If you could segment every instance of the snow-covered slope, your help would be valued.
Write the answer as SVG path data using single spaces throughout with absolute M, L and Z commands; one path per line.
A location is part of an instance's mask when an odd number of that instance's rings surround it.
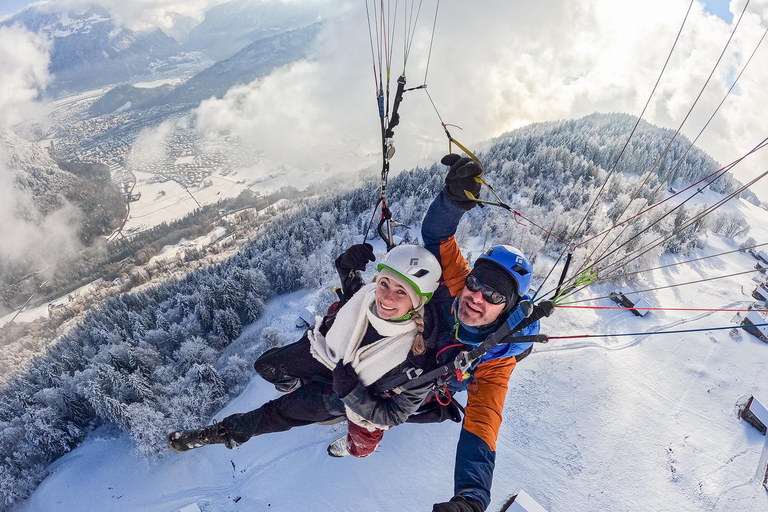
M 542 324 L 549 335 L 613 334 L 690 329 L 705 329 L 695 333 L 559 340 L 541 346 L 512 373 L 497 453 L 491 511 L 498 510 L 504 499 L 523 488 L 549 511 L 721 511 L 758 512 L 768 510 L 768 493 L 761 483 L 768 457 L 768 439 L 737 417 L 737 410 L 751 395 L 768 398 L 768 382 L 765 378 L 768 345 L 744 332 L 733 338 L 727 331 L 713 329 L 731 325 L 732 312 L 653 311 L 641 319 L 625 311 L 559 310 Z M 344 432 L 343 425 L 306 427 L 254 439 L 233 451 L 217 445 L 182 454 L 173 453 L 158 462 L 147 462 L 135 453 L 128 438 L 101 431 L 50 467 L 52 473 L 16 512 L 47 510 L 174 511 L 196 502 L 202 511 L 281 510 L 318 510 L 423 511 L 452 495 L 453 456 L 460 426 L 450 423 L 435 425 L 404 425 L 387 432 L 379 451 L 367 459 L 330 459 L 325 452 L 327 444 Z M 754 284 L 749 275 L 642 294 L 652 307 L 741 309 L 752 302 L 749 293 Z M 644 274 L 641 282 L 649 287 L 722 275 L 751 268 L 755 259 L 741 252 Z M 250 326 L 236 343 L 259 345 L 261 328 L 270 325 L 299 338 L 292 320 L 311 297 L 301 292 L 272 300 L 262 320 Z M 256 377 L 239 397 L 215 415 L 216 419 L 253 408 L 278 394 Z M 710 235 L 707 246 L 686 256 L 665 255 L 662 263 L 667 264 L 737 248 L 731 240 Z M 741 201 L 736 206 L 753 226 L 752 236 L 764 241 L 768 236 L 765 211 Z M 580 297 L 603 295 L 612 287 L 597 285 Z

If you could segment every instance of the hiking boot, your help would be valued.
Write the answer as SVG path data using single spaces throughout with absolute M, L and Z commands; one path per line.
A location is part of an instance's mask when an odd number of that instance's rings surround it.
M 175 431 L 167 434 L 167 441 L 170 448 L 178 452 L 184 452 L 196 448 L 212 444 L 224 444 L 231 449 L 237 447 L 236 443 L 231 442 L 224 426 L 214 420 L 213 424 L 200 429 L 192 430 Z
M 348 437 L 346 433 L 344 436 L 337 439 L 330 444 L 327 449 L 327 452 L 329 456 L 335 457 L 339 458 L 349 456 L 350 454 L 348 443 Z

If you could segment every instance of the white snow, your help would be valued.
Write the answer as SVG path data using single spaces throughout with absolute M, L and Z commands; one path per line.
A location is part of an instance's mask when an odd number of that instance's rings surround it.
M 768 396 L 768 345 L 745 332 L 730 337 L 728 329 L 733 312 L 659 311 L 640 318 L 619 310 L 560 309 L 542 323 L 543 331 L 552 336 L 640 333 L 624 337 L 552 339 L 519 364 L 511 377 L 497 449 L 491 512 L 522 489 L 548 512 L 636 511 L 715 512 L 765 512 L 768 508 L 768 494 L 762 484 L 768 462 L 768 439 L 738 417 L 750 396 Z M 401 425 L 387 432 L 378 452 L 365 459 L 327 457 L 326 446 L 344 431 L 345 425 L 300 427 L 291 431 L 257 437 L 231 452 L 219 444 L 149 462 L 137 455 L 129 438 L 99 432 L 50 467 L 51 474 L 16 512 L 49 510 L 174 511 L 194 503 L 204 512 L 265 510 L 304 511 L 310 510 L 423 511 L 453 495 L 453 459 L 460 426 L 449 422 L 433 425 Z M 751 303 L 752 277 L 745 275 L 643 293 L 651 307 L 745 309 Z M 646 273 L 641 282 L 647 288 L 752 269 L 755 259 L 736 251 L 728 255 Z M 248 328 L 243 336 L 252 336 L 268 324 L 299 337 L 302 330 L 292 328 L 302 304 L 295 295 L 271 300 L 264 318 Z M 248 411 L 279 394 L 259 378 L 254 378 L 242 394 L 214 416 L 218 421 L 230 413 Z M 710 234 L 706 246 L 686 256 L 664 255 L 662 265 L 736 249 L 734 241 Z M 765 212 L 741 201 L 732 207 L 747 215 L 758 243 L 768 240 Z M 608 295 L 613 285 L 596 284 L 581 297 Z M 678 334 L 642 334 L 694 328 L 704 331 Z M 607 298 L 600 305 L 613 305 Z
M 185 80 L 182 78 L 164 78 L 166 79 L 161 79 L 143 82 L 138 82 L 131 85 L 137 88 L 153 88 L 164 85 L 176 85 L 183 82 Z
M 113 113 L 117 113 L 125 111 L 130 109 L 132 104 L 130 101 L 127 101 L 126 103 L 114 111 Z
M 49 307 L 55 307 L 67 304 L 73 299 L 79 296 L 90 293 L 104 280 L 100 278 L 95 281 L 81 287 L 68 294 L 64 295 L 39 306 L 30 308 L 24 308 L 19 314 L 17 310 L 0 317 L 0 328 L 12 320 L 17 323 L 30 322 L 40 318 L 47 318 L 49 315 Z
M 209 233 L 190 241 L 183 239 L 176 244 L 172 245 L 167 245 L 162 248 L 160 252 L 149 261 L 149 265 L 155 262 L 163 260 L 171 260 L 183 256 L 183 252 L 190 249 L 200 249 L 217 241 L 224 237 L 228 231 L 223 227 L 217 227 Z
M 130 203 L 130 213 L 123 232 L 134 232 L 150 228 L 164 222 L 170 222 L 182 218 L 198 208 L 197 202 L 202 205 L 213 204 L 220 200 L 233 199 L 246 189 L 263 194 L 268 194 L 286 186 L 294 186 L 300 189 L 305 188 L 308 182 L 304 181 L 302 171 L 294 168 L 286 170 L 278 170 L 270 164 L 264 164 L 247 169 L 241 169 L 226 176 L 216 173 L 206 177 L 200 185 L 187 190 L 175 181 L 156 182 L 154 174 L 138 171 L 133 171 L 137 181 L 132 194 L 142 193 L 140 199 Z M 204 185 L 205 182 L 212 182 L 211 186 Z M 183 159 L 195 157 L 180 157 Z
M 194 155 L 185 155 L 187 156 L 182 156 L 177 158 L 174 163 L 175 165 L 186 164 L 190 164 L 194 163 L 195 157 Z

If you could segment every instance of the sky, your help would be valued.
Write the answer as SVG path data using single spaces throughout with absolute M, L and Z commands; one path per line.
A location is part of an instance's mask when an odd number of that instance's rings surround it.
M 428 73 L 426 67 L 435 0 L 426 0 L 406 69 L 409 86 L 427 83 L 430 96 L 444 122 L 462 127 L 451 130 L 455 139 L 472 146 L 528 123 L 580 117 L 595 112 L 623 112 L 640 114 L 684 18 L 690 0 L 592 0 L 588 1 L 544 0 L 537 2 L 486 0 L 474 1 L 471 16 L 459 2 L 441 2 Z M 379 150 L 378 119 L 371 68 L 371 53 L 364 2 L 348 0 L 331 3 L 342 12 L 329 18 L 310 59 L 285 67 L 266 79 L 232 89 L 224 99 L 205 101 L 197 112 L 199 130 L 237 133 L 278 160 L 309 169 L 327 165 L 345 171 L 376 165 Z M 676 49 L 644 118 L 652 123 L 677 130 L 731 34 L 733 13 L 740 13 L 747 0 L 696 0 Z M 768 125 L 760 107 L 768 104 L 768 93 L 763 86 L 768 78 L 768 49 L 761 47 L 745 74 L 697 144 L 723 165 L 740 157 L 765 137 Z M 768 0 L 752 0 L 736 35 L 701 99 L 683 126 L 682 133 L 693 139 L 726 93 L 768 25 Z M 435 158 L 448 149 L 438 116 L 424 91 L 408 92 L 401 111 L 403 121 L 396 131 L 397 154 L 392 169 L 409 168 Z M 170 23 L 167 12 L 180 11 L 201 20 L 205 9 L 223 0 L 95 0 L 108 8 L 130 29 Z M 739 165 L 735 175 L 743 182 L 764 171 L 757 157 Z M 86 6 L 94 0 L 52 0 L 38 3 L 53 8 Z M 402 65 L 401 49 L 395 46 L 393 77 Z M 0 90 L 0 103 L 13 103 L 6 87 Z M 768 184 L 755 187 L 758 194 L 768 201 Z M 9 0 L 1 0 L 5 10 L 11 10 Z
M 470 149 L 482 147 L 482 141 L 530 123 L 580 117 L 595 112 L 623 112 L 640 115 L 665 61 L 688 9 L 689 0 L 651 0 L 647 2 L 620 0 L 509 2 L 477 0 L 469 13 L 456 2 L 442 2 L 426 81 L 430 95 L 444 122 L 462 127 L 451 129 L 452 135 Z M 342 16 L 329 20 L 311 59 L 282 69 L 267 78 L 231 90 L 223 99 L 205 101 L 197 111 L 199 129 L 235 133 L 259 147 L 266 147 L 274 158 L 309 168 L 323 161 L 337 167 L 375 165 L 379 152 L 378 123 L 371 66 L 371 53 L 363 3 L 353 2 Z M 726 11 L 722 2 L 695 3 L 676 48 L 643 119 L 676 131 L 700 92 L 734 27 L 723 19 L 733 12 L 740 14 L 747 0 L 733 0 Z M 768 135 L 768 118 L 763 114 L 768 103 L 768 48 L 761 47 L 738 84 L 696 144 L 724 165 L 744 155 Z M 751 0 L 743 21 L 710 82 L 682 128 L 682 133 L 693 140 L 729 89 L 768 26 L 768 0 Z M 400 112 L 402 120 L 396 131 L 393 171 L 435 161 L 448 147 L 436 112 L 423 90 L 407 93 Z M 411 86 L 424 83 L 431 23 L 417 34 L 409 56 L 407 76 Z M 739 165 L 733 174 L 744 183 L 767 169 L 766 159 L 758 154 Z M 752 187 L 764 200 L 768 200 L 768 182 Z M 428 21 L 434 11 L 424 7 Z
M 12 14 L 22 9 L 32 2 L 30 2 L 27 0 L 2 0 L 0 3 L 0 17 L 8 14 Z
M 725 21 L 730 23 L 733 19 L 733 15 L 729 9 L 730 0 L 705 0 L 702 2 L 706 11 L 719 17 Z

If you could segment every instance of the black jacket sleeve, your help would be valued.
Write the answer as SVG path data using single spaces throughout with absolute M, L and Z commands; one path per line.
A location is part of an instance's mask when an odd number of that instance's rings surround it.
M 359 382 L 357 387 L 340 400 L 353 411 L 367 420 L 380 425 L 394 426 L 405 422 L 409 416 L 417 410 L 428 396 L 432 388 L 432 383 L 427 383 L 419 387 L 406 390 L 388 397 L 380 397 L 372 394 Z

